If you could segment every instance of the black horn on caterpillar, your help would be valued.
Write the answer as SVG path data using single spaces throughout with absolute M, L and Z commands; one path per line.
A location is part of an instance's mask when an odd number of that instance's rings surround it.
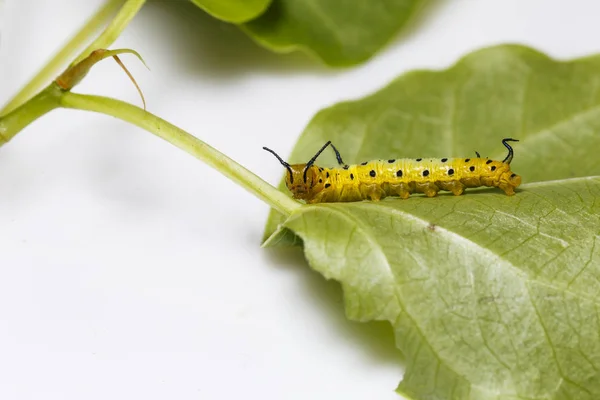
M 293 175 L 292 170 L 290 166 L 290 164 L 285 161 L 274 151 L 266 147 L 263 147 L 263 149 L 269 152 L 275 156 L 279 161 L 287 170 L 289 173 L 290 179 L 290 183 L 293 183 Z
M 308 161 L 304 169 L 304 172 L 303 177 L 305 184 L 307 180 L 307 173 L 308 169 L 312 166 L 318 157 L 331 143 L 331 141 L 329 141 L 323 145 L 321 149 Z
M 517 142 L 520 140 L 510 138 L 506 138 L 502 140 L 503 145 L 508 149 L 508 154 L 504 160 L 503 161 L 504 163 L 509 164 L 511 163 L 514 154 L 513 149 L 507 142 L 511 141 L 513 142 Z

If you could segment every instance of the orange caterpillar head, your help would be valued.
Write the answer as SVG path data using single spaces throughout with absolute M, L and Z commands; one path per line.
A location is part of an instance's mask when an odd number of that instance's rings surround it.
M 291 165 L 282 159 L 279 155 L 269 148 L 263 147 L 263 149 L 273 154 L 286 169 L 288 173 L 286 175 L 285 182 L 288 189 L 293 195 L 294 199 L 305 200 L 310 200 L 320 192 L 324 187 L 322 172 L 320 168 L 314 165 L 315 157 L 305 164 L 293 164 Z

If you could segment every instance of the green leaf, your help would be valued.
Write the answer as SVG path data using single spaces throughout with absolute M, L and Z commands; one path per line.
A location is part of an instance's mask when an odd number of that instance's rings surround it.
M 255 18 L 264 12 L 272 0 L 190 0 L 196 5 L 216 18 L 233 23 L 242 23 Z
M 416 399 L 560 399 L 600 399 L 600 319 L 598 314 L 600 282 L 600 246 L 595 246 L 600 234 L 600 176 L 526 185 L 515 198 L 491 192 L 456 197 L 414 198 L 410 201 L 391 201 L 320 205 L 302 208 L 284 223 L 303 239 L 308 263 L 326 277 L 343 283 L 347 316 L 358 321 L 389 320 L 396 331 L 397 345 L 407 358 L 407 371 L 398 391 Z
M 444 194 L 432 199 L 414 195 L 406 201 L 391 197 L 380 202 L 343 203 L 303 206 L 285 221 L 273 213 L 268 226 L 266 245 L 294 244 L 296 234 L 302 241 L 309 264 L 327 278 L 342 282 L 348 318 L 360 321 L 388 320 L 396 331 L 397 344 L 407 358 L 406 375 L 397 390 L 413 399 L 600 399 L 600 245 L 596 246 L 600 233 L 600 162 L 596 152 L 600 145 L 600 55 L 563 63 L 521 46 L 499 46 L 472 53 L 445 71 L 412 71 L 371 96 L 358 101 L 342 103 L 320 112 L 310 123 L 293 152 L 290 162 L 307 161 L 326 140 L 332 140 L 347 162 L 356 163 L 373 158 L 428 157 L 467 157 L 476 151 L 498 160 L 506 154 L 499 141 L 505 137 L 518 137 L 512 169 L 523 177 L 525 183 L 512 198 L 495 189 L 468 190 L 462 197 Z M 327 152 L 320 160 L 320 165 L 335 165 L 334 155 Z
M 319 112 L 308 125 L 288 160 L 293 163 L 307 161 L 326 140 L 332 140 L 346 162 L 355 163 L 378 158 L 382 159 L 408 157 L 467 157 L 477 150 L 484 156 L 502 160 L 505 150 L 499 141 L 507 136 L 521 140 L 514 144 L 515 158 L 512 164 L 513 170 L 523 176 L 523 183 L 595 175 L 600 175 L 600 162 L 594 150 L 600 147 L 600 90 L 600 55 L 567 62 L 554 61 L 543 54 L 522 46 L 504 45 L 476 51 L 465 57 L 452 67 L 442 71 L 412 71 L 398 78 L 386 87 L 361 100 L 340 103 Z M 283 220 L 280 214 L 271 213 L 264 238 L 269 237 Z M 328 150 L 319 157 L 319 163 L 335 166 L 335 156 Z M 288 191 L 282 181 L 279 188 Z
M 404 27 L 412 14 L 425 0 L 374 0 L 359 2 L 352 0 L 331 0 L 325 1 L 303 0 L 274 0 L 268 10 L 260 17 L 243 26 L 244 30 L 259 43 L 267 48 L 277 52 L 289 52 L 300 49 L 316 56 L 330 66 L 350 66 L 365 61 L 392 39 L 400 29 Z

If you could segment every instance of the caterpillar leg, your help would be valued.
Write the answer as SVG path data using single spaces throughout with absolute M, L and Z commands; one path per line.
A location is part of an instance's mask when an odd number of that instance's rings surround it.
M 455 195 L 457 196 L 463 194 L 465 187 L 460 181 L 448 181 L 444 182 L 436 182 L 437 186 L 439 186 L 441 190 L 446 190 L 451 192 Z
M 424 193 L 427 197 L 435 197 L 437 194 L 439 190 L 439 189 L 428 188 Z
M 418 192 L 422 192 L 423 193 L 428 197 L 435 197 L 439 191 L 440 189 L 435 183 L 431 182 L 426 182 L 422 183 L 417 183 L 416 187 Z
M 361 184 L 360 187 L 360 192 L 363 199 L 374 201 L 378 201 L 385 197 L 385 193 L 379 185 L 373 184 Z
M 307 204 L 314 204 L 318 203 L 323 202 L 321 194 L 316 196 L 312 198 L 309 198 L 305 200 Z
M 511 196 L 515 194 L 514 188 L 513 186 L 509 184 L 505 185 L 506 184 L 500 184 L 499 187 L 501 189 L 505 192 L 506 195 Z
M 395 184 L 390 184 L 390 189 L 391 193 L 398 195 L 401 199 L 405 199 L 409 198 L 411 194 L 414 190 L 414 187 L 411 187 L 410 184 L 406 183 L 399 183 Z

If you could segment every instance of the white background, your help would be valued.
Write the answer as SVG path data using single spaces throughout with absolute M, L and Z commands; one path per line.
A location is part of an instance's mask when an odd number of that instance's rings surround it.
M 399 399 L 394 390 L 403 372 L 391 331 L 385 324 L 358 324 L 345 320 L 340 288 L 309 269 L 300 250 L 272 250 L 259 248 L 269 207 L 204 164 L 146 132 L 109 117 L 60 109 L 35 122 L 0 150 L 0 399 Z M 479 47 L 508 42 L 527 44 L 558 58 L 570 58 L 600 52 L 600 3 L 592 0 L 440 0 L 374 59 L 353 69 L 329 70 L 301 54 L 275 55 L 258 47 L 235 28 L 212 20 L 183 1 L 148 3 L 112 48 L 133 47 L 145 57 L 151 72 L 130 55 L 122 57 L 144 90 L 149 110 L 203 139 L 274 184 L 283 175 L 280 165 L 260 148 L 266 144 L 286 156 L 306 124 L 318 110 L 339 101 L 363 96 L 381 87 L 402 72 L 416 68 L 444 68 Z M 0 103 L 6 102 L 101 4 L 100 0 L 4 0 L 0 0 Z M 113 61 L 105 61 L 94 69 L 77 91 L 106 95 L 141 105 L 133 86 Z

